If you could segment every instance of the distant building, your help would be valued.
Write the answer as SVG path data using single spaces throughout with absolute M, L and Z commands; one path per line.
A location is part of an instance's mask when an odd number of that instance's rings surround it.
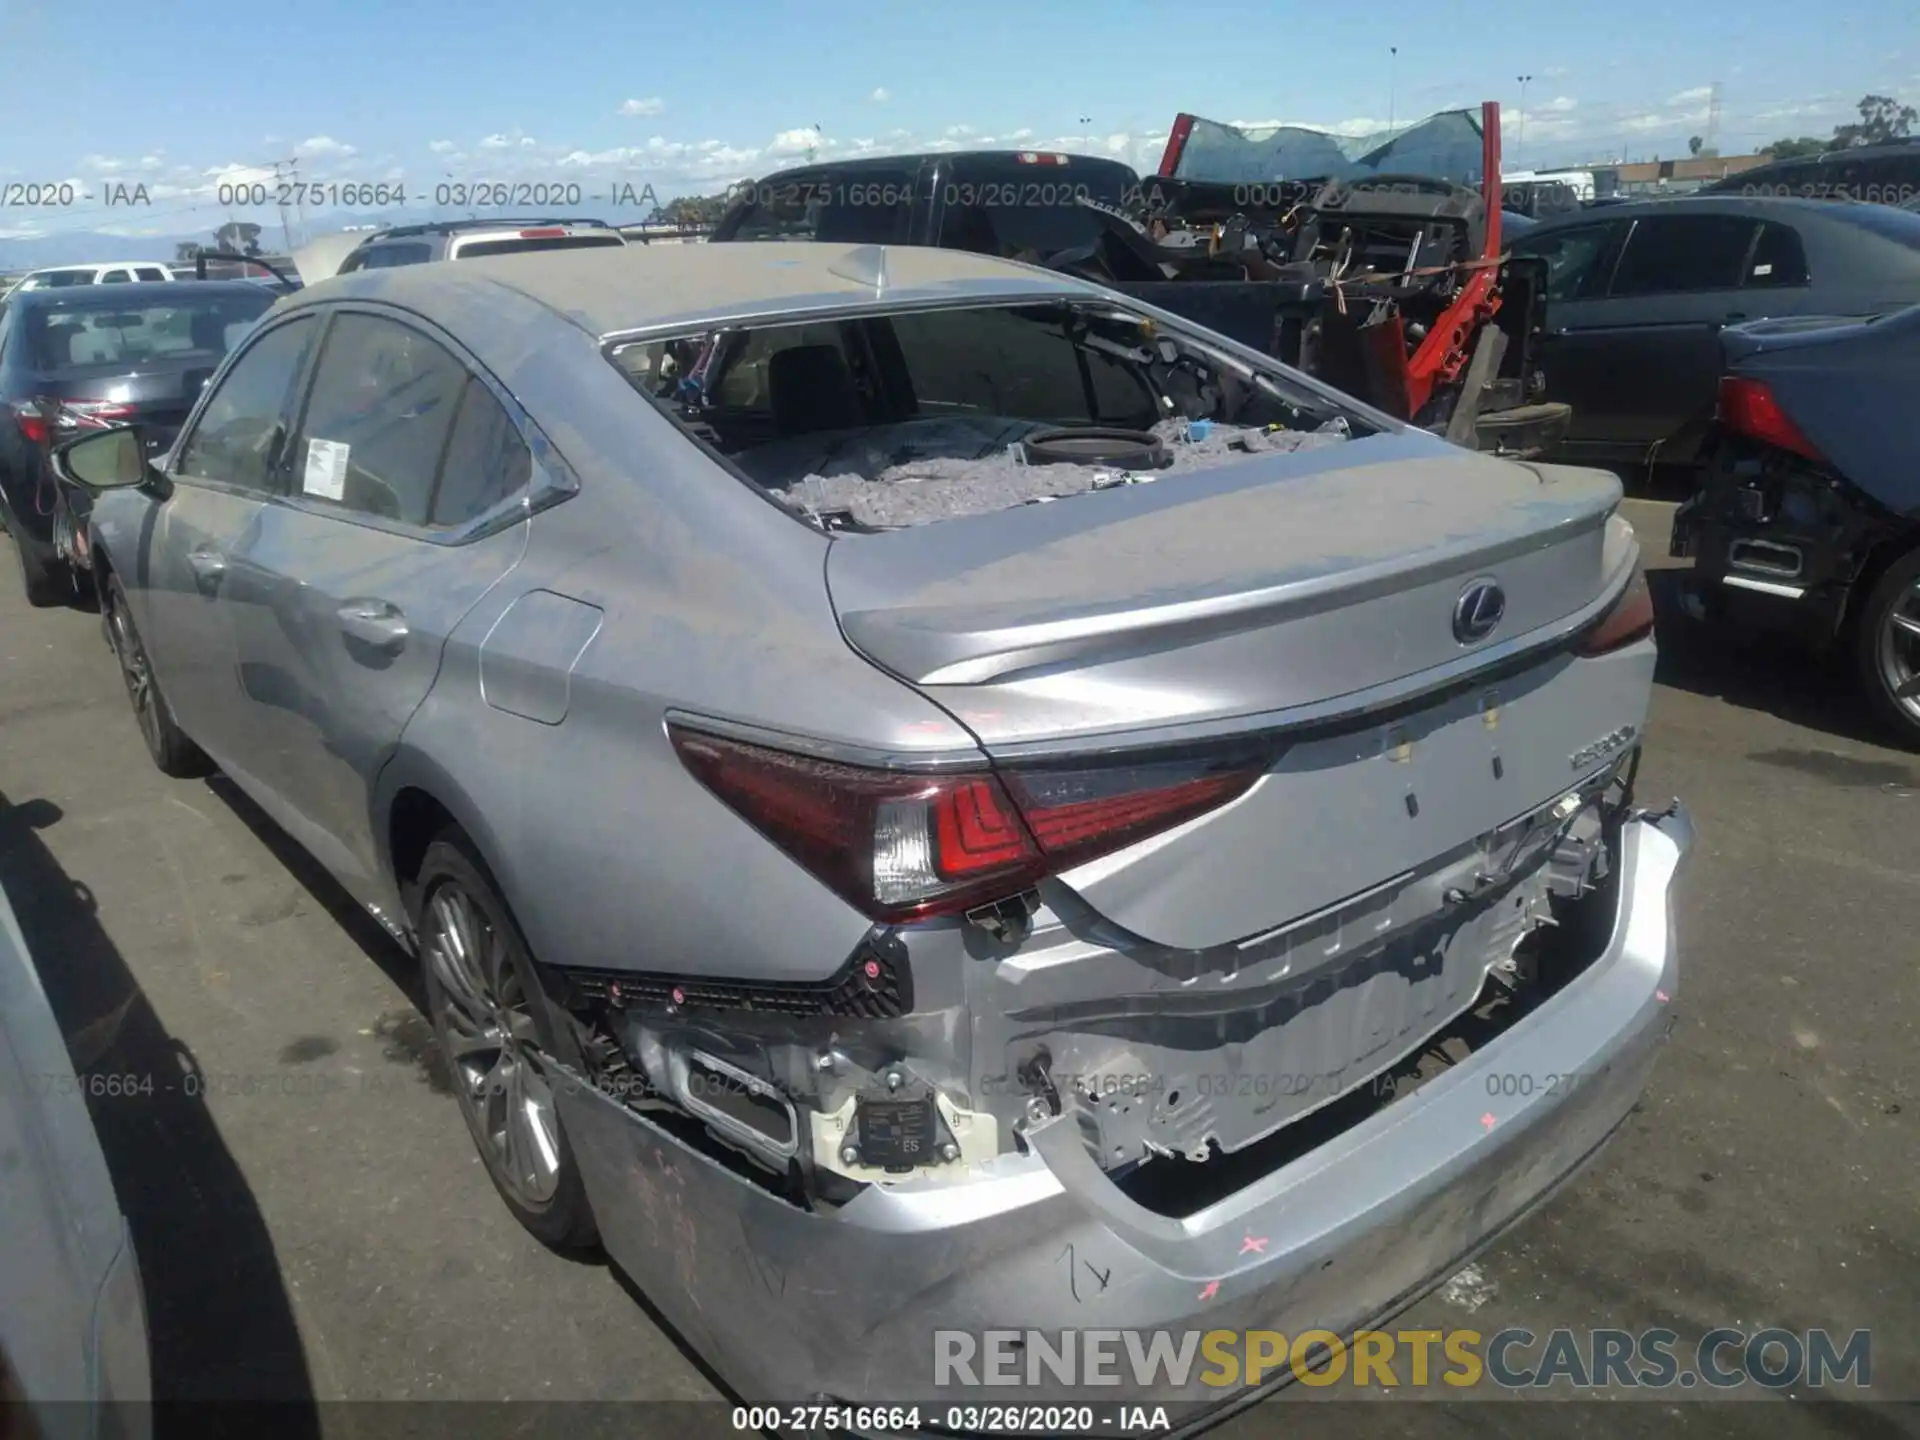
M 1674 159 L 1627 163 L 1600 162 L 1571 168 L 1590 172 L 1594 175 L 1596 193 L 1600 195 L 1646 195 L 1690 193 L 1704 185 L 1769 163 L 1771 157 L 1763 153 L 1734 156 L 1701 155 Z

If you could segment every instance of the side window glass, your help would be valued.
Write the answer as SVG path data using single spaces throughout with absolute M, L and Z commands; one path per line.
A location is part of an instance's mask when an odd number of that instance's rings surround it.
M 303 315 L 265 333 L 241 355 L 207 403 L 194 430 L 182 442 L 174 470 L 183 478 L 201 478 L 263 492 L 275 491 L 277 462 L 282 454 L 292 393 L 316 328 L 311 318 Z
M 1548 264 L 1547 298 L 1551 301 L 1567 301 L 1590 297 L 1598 293 L 1599 287 L 1595 269 L 1606 250 L 1612 225 L 1597 225 L 1567 230 L 1516 245 L 1516 251 L 1540 255 Z
M 125 269 L 113 269 L 101 276 L 99 283 L 131 283 L 133 278 L 131 272 Z
M 1646 217 L 1636 223 L 1614 275 L 1611 296 L 1693 293 L 1738 287 L 1754 232 L 1754 220 L 1737 215 L 1687 215 Z
M 325 341 L 292 460 L 292 492 L 353 512 L 424 527 L 428 523 L 434 482 L 469 372 L 449 351 L 416 330 L 383 317 L 348 312 L 335 320 Z
M 511 496 L 524 491 L 531 478 L 531 455 L 508 413 L 479 379 L 467 380 L 430 508 L 430 523 L 437 528 L 452 528 L 478 517 Z
M 1747 263 L 1743 284 L 1746 288 L 1769 288 L 1803 286 L 1809 283 L 1809 275 L 1803 247 L 1798 234 L 1791 226 L 1770 222 L 1764 224 L 1752 255 Z

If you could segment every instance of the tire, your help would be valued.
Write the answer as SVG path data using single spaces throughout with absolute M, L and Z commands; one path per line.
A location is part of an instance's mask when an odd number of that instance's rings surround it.
M 66 603 L 75 594 L 69 567 L 55 555 L 42 552 L 35 542 L 16 529 L 12 535 L 24 592 L 29 605 L 38 608 L 50 608 Z
M 126 684 L 137 727 L 158 770 L 173 778 L 197 778 L 212 773 L 215 768 L 204 752 L 181 730 L 153 672 L 118 576 L 109 573 L 102 599 L 107 636 Z
M 1881 723 L 1907 747 L 1920 750 L 1920 551 L 1919 547 L 1896 560 L 1879 579 L 1862 607 L 1853 635 L 1854 658 L 1860 684 Z
M 463 833 L 446 831 L 425 851 L 414 892 L 418 909 L 415 920 L 430 1023 L 459 1107 L 497 1193 L 520 1224 L 545 1246 L 564 1253 L 588 1252 L 598 1245 L 598 1231 L 579 1169 L 558 1113 L 547 1026 L 528 948 L 488 870 Z

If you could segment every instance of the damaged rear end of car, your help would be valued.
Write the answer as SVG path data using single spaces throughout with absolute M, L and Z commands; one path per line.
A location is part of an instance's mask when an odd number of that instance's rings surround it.
M 1684 813 L 1636 809 L 1633 785 L 1653 677 L 1652 607 L 1616 480 L 1598 472 L 1506 463 L 1402 427 L 1243 349 L 1085 285 L 979 303 L 868 300 L 770 321 L 609 340 L 608 357 L 709 457 L 715 481 L 754 488 L 825 540 L 823 583 L 851 662 L 878 669 L 959 727 L 973 744 L 916 758 L 683 706 L 664 717 L 672 752 L 759 863 L 769 849 L 867 927 L 832 975 L 800 984 L 723 954 L 697 972 L 556 966 L 545 981 L 580 1057 L 566 1121 L 612 1252 L 744 1394 L 923 1401 L 957 1391 L 935 1367 L 931 1331 L 1061 1326 L 1353 1328 L 1385 1317 L 1527 1211 L 1596 1152 L 1639 1096 L 1676 982 L 1669 884 L 1689 841 Z M 1222 1399 L 1192 1378 L 1167 1378 L 1161 1396 Z

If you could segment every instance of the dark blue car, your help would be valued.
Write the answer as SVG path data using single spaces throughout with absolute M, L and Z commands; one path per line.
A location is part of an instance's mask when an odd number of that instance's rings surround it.
M 11 534 L 27 599 L 35 605 L 60 604 L 75 593 L 76 577 L 87 570 L 84 536 L 46 462 L 52 445 L 90 429 L 137 423 L 154 451 L 164 450 L 184 422 L 208 379 L 233 345 L 278 299 L 275 291 L 251 280 L 231 280 L 79 286 L 10 293 L 0 305 L 0 519 Z
M 1706 478 L 1676 516 L 1671 550 L 1696 559 L 1689 609 L 1698 616 L 1787 630 L 1818 643 L 1850 649 L 1865 696 L 1897 735 L 1920 749 L 1920 433 L 1907 417 L 1920 389 L 1920 305 L 1865 320 L 1807 317 L 1756 322 L 1723 332 L 1724 368 Z

